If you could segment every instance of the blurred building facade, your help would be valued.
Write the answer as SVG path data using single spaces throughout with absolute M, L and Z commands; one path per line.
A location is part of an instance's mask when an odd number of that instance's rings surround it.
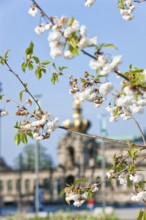
M 92 183 L 97 183 L 101 181 L 106 177 L 105 174 L 106 174 L 105 169 L 109 167 L 112 163 L 113 159 L 113 154 L 118 154 L 122 153 L 125 148 L 122 144 L 102 142 L 92 138 L 75 133 L 70 133 L 68 132 L 60 141 L 58 144 L 58 167 L 39 171 L 39 185 L 43 190 L 43 202 L 64 202 L 64 198 L 60 195 L 60 191 L 65 187 L 66 183 L 70 184 L 74 182 L 77 178 L 86 178 Z M 1 202 L 6 203 L 32 203 L 34 200 L 34 196 L 36 176 L 35 172 L 26 170 L 15 170 L 8 166 L 2 158 L 0 160 L 0 198 Z M 117 182 L 111 184 L 108 180 L 102 188 L 95 194 L 95 201 L 101 203 L 103 199 L 107 204 L 126 202 L 126 203 L 130 202 L 130 195 L 129 190 L 126 186 L 122 186 Z M 88 130 L 91 125 L 89 121 L 83 118 L 82 111 L 79 100 L 75 100 L 72 119 L 69 119 L 64 122 L 64 126 L 77 132 L 87 133 Z M 130 141 L 139 141 L 141 137 L 129 137 Z M 106 127 L 107 126 L 103 125 L 102 130 L 106 136 Z M 145 167 L 144 160 L 142 165 L 141 163 L 140 166 Z

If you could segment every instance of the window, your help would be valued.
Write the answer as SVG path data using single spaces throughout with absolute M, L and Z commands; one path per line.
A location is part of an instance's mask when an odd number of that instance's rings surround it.
M 27 193 L 30 192 L 30 181 L 31 180 L 27 179 L 25 181 L 25 190 Z
M 16 181 L 16 190 L 19 191 L 20 191 L 21 187 L 21 181 L 22 180 L 18 179 Z
M 99 176 L 97 176 L 96 181 L 97 184 L 100 184 L 98 187 L 102 187 L 101 186 L 100 182 L 101 184 L 101 177 Z
M 73 147 L 70 146 L 68 149 L 69 158 L 68 158 L 71 164 L 71 166 L 74 166 L 75 160 L 75 153 Z
M 3 189 L 3 182 L 4 181 L 0 180 L 0 191 L 4 190 Z
M 43 179 L 43 188 L 47 190 L 48 189 L 50 188 L 50 183 L 48 178 L 44 178 L 46 179 Z
M 8 192 L 11 192 L 13 188 L 12 180 L 8 180 L 7 183 L 7 188 Z

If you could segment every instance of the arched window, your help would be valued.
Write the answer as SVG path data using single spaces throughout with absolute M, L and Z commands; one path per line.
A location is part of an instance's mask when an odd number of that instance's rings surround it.
M 71 166 L 74 166 L 75 160 L 75 155 L 74 148 L 70 146 L 69 148 L 68 146 L 68 154 L 69 158 L 67 158 L 69 161 Z
M 71 175 L 69 175 L 66 179 L 66 184 L 69 184 L 70 185 L 74 183 L 74 177 Z

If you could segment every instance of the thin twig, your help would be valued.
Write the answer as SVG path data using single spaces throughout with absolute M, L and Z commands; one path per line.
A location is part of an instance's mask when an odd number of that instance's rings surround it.
M 36 5 L 39 10 L 40 10 L 42 15 L 46 17 L 52 24 L 54 24 L 53 19 L 52 21 L 51 17 L 48 16 L 45 12 L 38 4 L 35 0 L 31 0 L 33 3 L 34 4 Z
M 63 126 L 59 126 L 59 128 L 67 131 L 73 133 L 83 136 L 95 139 L 99 139 L 107 142 L 120 143 L 118 144 L 128 145 L 128 141 L 123 141 L 110 138 L 104 137 L 101 136 L 88 134 L 72 130 Z M 132 143 L 135 144 L 136 147 L 142 147 L 144 150 L 146 147 L 146 145 L 140 145 L 138 144 Z
M 5 64 L 8 68 L 11 73 L 17 78 L 24 88 L 25 90 L 30 96 L 36 104 L 37 105 L 39 110 L 42 111 L 40 106 L 38 102 L 31 93 L 21 79 L 18 74 L 15 73 L 7 62 L 6 60 Z
M 123 106 L 127 109 L 126 110 L 133 120 L 137 126 L 139 131 L 140 131 L 144 145 L 146 145 L 146 142 L 143 131 L 142 131 L 141 127 L 134 116 L 133 115 L 126 106 Z
M 36 116 L 36 114 L 29 112 L 27 108 L 24 106 L 11 99 L 4 94 L 1 95 L 3 96 L 8 100 L 16 105 L 17 107 L 22 108 L 23 107 L 29 114 L 30 115 L 34 117 L 38 120 L 40 120 L 40 118 Z

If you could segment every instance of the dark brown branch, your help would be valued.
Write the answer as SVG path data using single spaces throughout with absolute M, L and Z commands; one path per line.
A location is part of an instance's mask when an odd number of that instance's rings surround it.
M 128 145 L 128 141 L 123 141 L 110 138 L 104 137 L 101 136 L 88 134 L 72 130 L 63 126 L 59 126 L 59 128 L 67 131 L 73 133 L 83 136 L 95 139 L 99 139 L 107 142 L 111 142 L 120 144 L 124 145 Z M 134 146 L 141 147 L 144 149 L 146 148 L 146 145 L 141 145 L 133 143 L 131 143 L 136 145 Z
M 40 111 L 42 111 L 40 106 L 38 102 L 31 93 L 21 79 L 18 74 L 15 73 L 7 62 L 6 60 L 5 64 L 8 68 L 11 73 L 17 78 L 24 88 L 25 90 L 30 96 L 36 104 L 38 107 Z
M 51 17 L 48 16 L 45 12 L 38 4 L 35 0 L 31 0 L 33 3 L 34 4 L 36 5 L 39 10 L 40 10 L 42 15 L 46 17 L 53 25 L 54 23 Z

